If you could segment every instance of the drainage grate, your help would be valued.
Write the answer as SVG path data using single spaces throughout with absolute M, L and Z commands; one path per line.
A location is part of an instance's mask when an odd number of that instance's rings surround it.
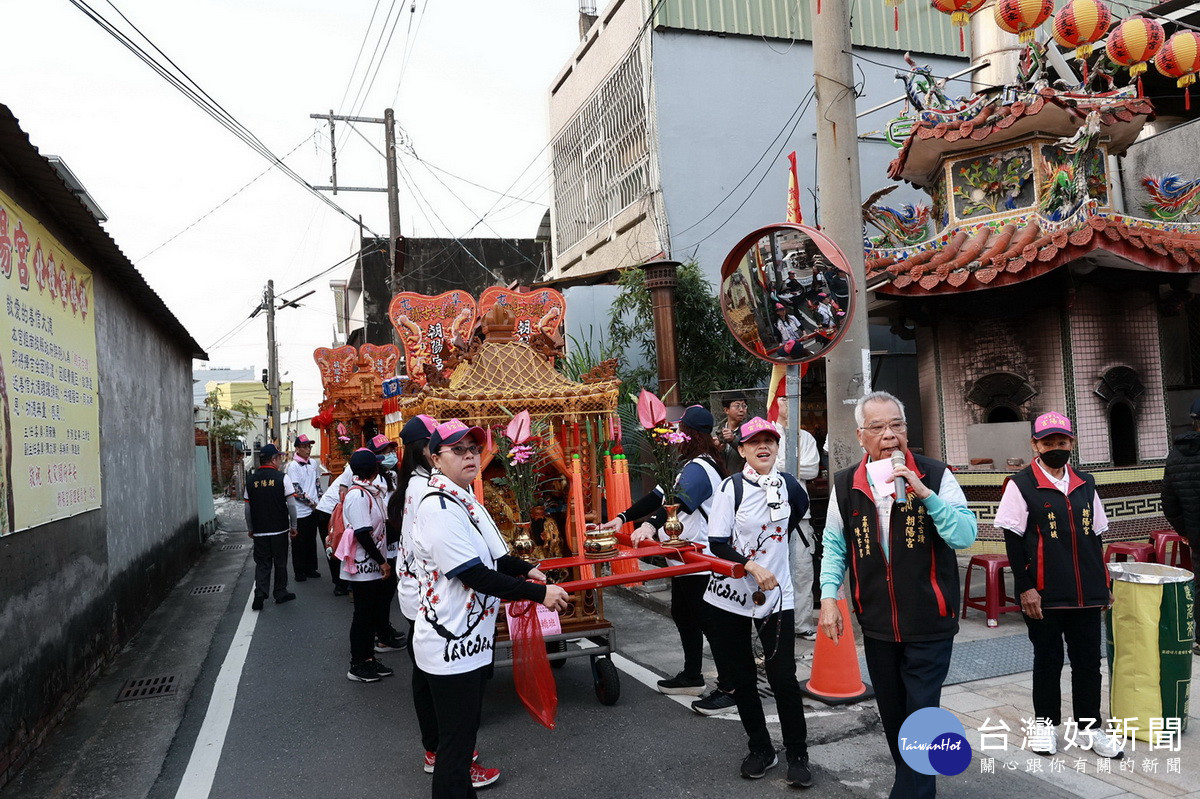
M 133 679 L 126 682 L 121 688 L 115 701 L 120 702 L 177 694 L 176 675 L 163 676 Z
M 234 551 L 243 550 L 250 547 L 250 544 L 227 544 L 219 547 L 219 551 Z
M 214 594 L 223 592 L 225 588 L 225 584 L 201 586 L 194 588 L 191 592 L 192 596 Z

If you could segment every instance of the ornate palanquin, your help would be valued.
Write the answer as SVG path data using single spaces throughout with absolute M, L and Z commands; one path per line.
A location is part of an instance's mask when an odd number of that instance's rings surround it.
M 321 375 L 325 395 L 314 423 L 321 433 L 321 451 L 326 467 L 336 474 L 343 470 L 349 452 L 364 445 L 369 438 L 384 430 L 385 415 L 394 401 L 385 400 L 382 395 L 383 382 L 396 374 L 401 354 L 396 346 L 365 344 L 360 349 L 348 345 L 332 349 L 322 347 L 314 351 L 314 358 Z M 344 429 L 344 434 L 338 430 L 340 424 Z
M 453 298 L 454 307 L 443 307 L 449 300 L 398 294 L 389 312 L 405 343 L 408 362 L 422 364 L 422 374 L 411 375 L 386 426 L 389 437 L 397 438 L 405 420 L 422 413 L 443 421 L 454 417 L 489 430 L 504 426 L 513 415 L 526 408 L 536 422 L 546 425 L 542 446 L 548 457 L 542 470 L 544 514 L 533 520 L 534 558 L 543 559 L 584 554 L 585 521 L 600 521 L 606 454 L 619 435 L 616 412 L 620 384 L 615 375 L 615 362 L 604 363 L 580 382 L 571 381 L 554 367 L 562 349 L 559 333 L 564 306 L 560 293 L 552 291 L 521 293 L 494 288 L 485 295 L 487 311 L 466 337 L 461 323 L 453 336 L 441 320 L 465 315 L 463 298 Z M 483 473 L 475 486 L 511 546 L 518 516 L 506 488 L 492 481 L 503 476 L 503 467 L 485 453 Z M 565 632 L 604 623 L 601 592 L 588 590 L 572 596 L 572 607 L 561 615 Z M 578 578 L 580 569 L 573 568 L 563 578 Z M 438 368 L 432 368 L 431 354 L 436 354 Z

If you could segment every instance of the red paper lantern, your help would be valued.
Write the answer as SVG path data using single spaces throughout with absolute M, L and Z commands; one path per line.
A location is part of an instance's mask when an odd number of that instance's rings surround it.
M 1200 34 L 1189 30 L 1182 30 L 1171 36 L 1154 58 L 1155 67 L 1162 75 L 1177 78 L 1177 87 L 1185 89 L 1185 108 L 1190 109 L 1190 85 L 1196 82 L 1196 74 L 1200 69 Z
M 970 22 L 970 15 L 980 8 L 986 0 L 930 0 L 934 10 L 950 15 L 952 25 L 959 28 L 960 51 L 965 50 L 965 39 L 963 30 Z
M 1112 23 L 1112 14 L 1108 7 L 1100 0 L 1071 0 L 1055 14 L 1053 26 L 1054 38 L 1062 47 L 1074 47 L 1078 59 L 1087 59 L 1092 53 L 1094 43 L 1104 37 Z
M 1131 77 L 1136 77 L 1146 71 L 1148 62 L 1154 58 L 1164 44 L 1165 34 L 1162 25 L 1154 20 L 1141 17 L 1129 17 L 1115 26 L 1108 37 L 1105 51 L 1112 61 L 1129 69 Z
M 1034 40 L 1037 28 L 1049 18 L 1054 11 L 1054 0 L 999 0 L 994 9 L 994 16 L 996 23 L 1001 29 L 1017 35 L 1020 42 L 1027 44 Z

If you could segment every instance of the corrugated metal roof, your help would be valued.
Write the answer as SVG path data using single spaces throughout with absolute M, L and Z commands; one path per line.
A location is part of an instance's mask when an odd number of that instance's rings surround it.
M 79 198 L 71 191 L 48 161 L 31 142 L 8 107 L 0 104 L 0 155 L 16 180 L 45 203 L 48 209 L 91 252 L 75 252 L 88 268 L 109 278 L 117 288 L 131 298 L 143 313 L 166 334 L 180 343 L 194 359 L 207 359 L 207 355 L 149 285 Z
M 664 0 L 655 17 L 655 26 L 712 33 L 737 34 L 787 40 L 810 40 L 812 27 L 812 9 L 809 0 Z M 909 0 L 899 6 L 900 30 L 894 30 L 893 9 L 881 0 L 856 0 L 852 13 L 852 43 L 857 46 L 953 56 L 964 56 L 959 47 L 958 30 L 951 25 L 949 17 L 935 10 L 926 0 Z

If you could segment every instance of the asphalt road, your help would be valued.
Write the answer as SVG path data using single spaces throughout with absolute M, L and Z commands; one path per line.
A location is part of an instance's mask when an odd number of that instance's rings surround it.
M 94 688 L 81 707 L 58 727 L 26 770 L 0 793 L 0 797 L 97 797 L 323 799 L 330 797 L 428 797 L 430 777 L 421 770 L 422 754 L 409 692 L 410 664 L 405 651 L 382 656 L 397 675 L 369 685 L 346 680 L 351 601 L 333 596 L 328 577 L 292 586 L 300 598 L 281 607 L 269 602 L 260 615 L 246 610 L 254 568 L 248 550 L 225 551 L 214 545 Z M 671 620 L 609 592 L 606 613 L 617 626 L 622 698 L 612 707 L 597 702 L 587 656 L 573 659 L 556 671 L 559 701 L 556 730 L 547 730 L 531 719 L 515 694 L 509 669 L 499 669 L 486 697 L 479 745 L 481 762 L 503 770 L 500 782 L 480 794 L 495 799 L 506 797 L 720 797 L 798 793 L 786 784 L 782 765 L 753 783 L 738 776 L 746 739 L 736 716 L 704 718 L 645 684 L 677 668 L 678 646 Z M 872 703 L 836 710 L 815 707 L 810 714 L 810 746 L 816 785 L 805 794 L 823 797 L 879 797 L 888 794 L 892 768 Z M 1020 772 L 980 776 L 977 762 L 962 775 L 938 780 L 942 797 L 1070 796 Z M 184 685 L 178 695 L 114 704 L 115 687 L 130 676 L 168 670 L 178 672 Z M 191 596 L 191 587 L 225 581 L 226 591 L 210 597 Z M 246 541 L 235 533 L 213 544 Z

